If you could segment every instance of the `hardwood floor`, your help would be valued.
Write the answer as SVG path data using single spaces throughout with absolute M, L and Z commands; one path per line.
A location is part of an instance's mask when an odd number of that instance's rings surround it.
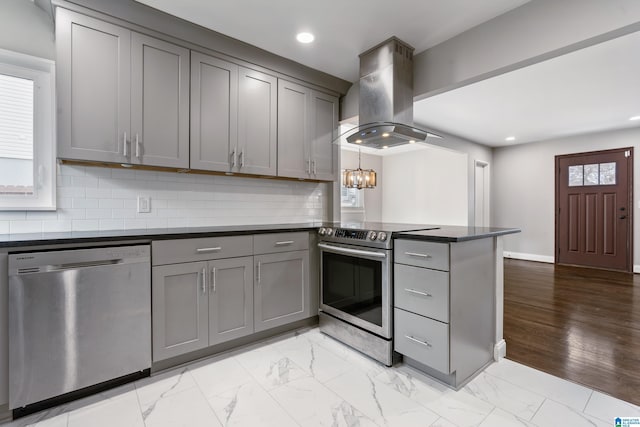
M 595 389 L 640 406 L 640 275 L 524 261 L 505 259 L 504 268 L 505 279 L 504 322 L 504 336 L 507 343 L 507 358 L 551 374 Z

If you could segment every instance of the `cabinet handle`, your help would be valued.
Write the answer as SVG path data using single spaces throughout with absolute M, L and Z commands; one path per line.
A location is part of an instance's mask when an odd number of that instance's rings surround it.
M 123 138 L 123 153 L 124 157 L 126 157 L 128 156 L 127 143 L 127 134 L 125 130 Z
M 293 244 L 295 242 L 292 240 L 288 240 L 290 241 L 279 241 L 275 243 L 275 246 L 284 246 Z
M 231 167 L 234 168 L 235 168 L 236 164 L 236 151 L 234 150 L 230 153 L 231 163 Z
M 314 176 L 316 173 L 317 175 L 316 165 L 316 161 L 314 160 L 312 160 L 312 167 Z
M 202 269 L 202 277 L 203 277 L 201 285 L 202 293 L 205 294 L 206 294 L 207 282 L 207 272 L 206 267 Z
M 196 251 L 198 253 L 206 253 L 219 251 L 223 248 L 219 247 L 211 247 L 207 248 L 197 248 Z
M 311 172 L 311 161 L 310 157 L 307 161 L 307 172 L 310 176 Z
M 140 159 L 140 146 L 139 135 L 140 134 L 136 133 L 135 140 L 135 157 L 139 159 Z
M 412 341 L 425 346 L 428 347 L 432 347 L 432 346 L 428 341 L 424 341 L 420 340 L 408 335 L 405 335 L 405 339 L 406 338 Z
M 405 255 L 410 256 L 424 258 L 431 258 L 431 255 L 429 254 L 425 254 L 410 252 L 405 252 Z
M 239 156 L 240 168 L 244 167 L 244 162 L 245 158 L 244 153 L 244 149 L 240 152 Z
M 415 289 L 405 288 L 404 290 L 407 292 L 416 294 L 427 297 L 432 297 L 432 295 L 428 293 L 416 290 Z
M 257 283 L 259 284 L 261 280 L 261 262 L 258 262 L 257 267 Z
M 216 291 L 216 269 L 214 266 L 211 270 L 212 288 L 212 293 L 215 293 Z

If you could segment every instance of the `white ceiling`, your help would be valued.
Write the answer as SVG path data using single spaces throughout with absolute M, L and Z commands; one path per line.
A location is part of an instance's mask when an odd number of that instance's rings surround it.
M 392 36 L 397 37 L 413 46 L 418 53 L 525 3 L 530 0 L 346 0 L 324 0 L 316 1 L 290 0 L 136 0 L 142 3 L 311 67 L 352 82 L 358 80 L 359 54 Z M 295 40 L 295 35 L 302 31 L 312 32 L 317 38 L 311 45 L 302 45 Z
M 640 54 L 640 33 L 633 33 L 515 71 L 419 101 L 414 104 L 414 121 L 418 124 L 434 128 L 494 147 L 537 141 L 590 132 L 640 126 L 640 121 L 628 121 L 630 117 L 640 115 Z M 505 141 L 506 136 L 514 136 L 518 139 L 513 142 Z

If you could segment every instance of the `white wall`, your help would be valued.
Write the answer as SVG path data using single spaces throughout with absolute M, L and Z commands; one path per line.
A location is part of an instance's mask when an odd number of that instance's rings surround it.
M 22 211 L 10 212 L 0 212 L 0 234 L 8 233 L 140 229 L 226 225 L 294 223 L 328 220 L 327 184 L 284 181 L 264 179 L 131 170 L 61 165 L 58 170 L 57 211 L 51 212 Z M 151 196 L 151 213 L 136 213 L 138 195 Z
M 432 95 L 440 91 L 452 89 L 470 80 L 484 79 L 503 69 L 539 62 L 544 55 L 558 56 L 562 49 L 574 50 L 581 42 L 630 25 L 637 25 L 640 20 L 640 2 L 635 0 L 534 0 L 527 3 L 421 53 L 414 57 L 414 96 L 419 99 L 427 94 Z M 586 45 L 596 42 L 593 40 Z
M 435 147 L 426 147 L 422 150 L 384 156 L 383 161 L 382 196 L 384 202 L 382 208 L 382 221 L 389 222 L 456 225 L 468 225 L 468 154 Z
M 351 210 L 342 209 L 341 214 L 341 219 L 347 221 L 353 220 L 372 221 L 382 221 L 382 190 L 383 164 L 382 157 L 366 153 L 362 153 L 361 162 L 362 169 L 372 169 L 376 171 L 376 176 L 378 181 L 376 187 L 372 189 L 365 189 L 359 190 L 364 198 L 364 208 L 363 212 L 355 212 Z M 342 149 L 341 152 L 341 169 L 354 169 L 358 167 L 358 152 Z
M 555 215 L 555 181 L 554 168 L 556 155 L 629 147 L 634 147 L 634 202 L 637 207 L 640 197 L 640 128 L 575 136 L 534 143 L 494 149 L 493 162 L 492 207 L 492 221 L 494 226 L 515 227 L 523 229 L 521 233 L 504 237 L 504 251 L 519 254 L 527 254 L 553 263 L 554 251 Z M 634 206 L 634 265 L 640 264 L 640 209 Z
M 55 59 L 54 28 L 53 21 L 47 13 L 35 5 L 32 1 L 24 0 L 2 0 L 0 16 L 0 48 L 48 59 Z

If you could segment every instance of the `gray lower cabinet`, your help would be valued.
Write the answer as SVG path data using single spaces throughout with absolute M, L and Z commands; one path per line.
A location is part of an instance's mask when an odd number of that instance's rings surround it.
M 192 51 L 191 66 L 191 168 L 205 170 L 267 175 L 276 175 L 277 113 L 277 79 L 272 76 L 252 70 L 218 58 Z
M 207 267 L 207 262 L 190 263 L 156 266 L 152 268 L 152 294 L 153 360 L 158 361 L 200 349 L 208 346 L 209 339 L 208 326 L 208 296 L 206 290 L 205 278 Z
M 208 262 L 209 272 L 209 345 L 218 344 L 233 339 L 245 336 L 254 332 L 253 305 L 253 256 L 225 259 Z
M 254 293 L 254 323 L 256 332 L 304 319 L 310 316 L 309 297 L 309 250 L 265 254 L 253 256 L 256 270 Z
M 338 98 L 306 87 L 295 83 L 280 79 L 278 83 L 278 176 L 324 180 L 335 180 L 338 147 L 331 144 L 336 136 L 338 122 Z
M 494 239 L 486 238 L 472 241 L 446 243 L 404 239 L 397 239 L 394 243 L 394 350 L 403 355 L 406 363 L 420 369 L 455 388 L 462 386 L 493 359 L 495 307 Z
M 179 46 L 133 32 L 127 29 L 57 7 L 56 14 L 58 158 L 188 168 L 189 120 L 189 51 Z

